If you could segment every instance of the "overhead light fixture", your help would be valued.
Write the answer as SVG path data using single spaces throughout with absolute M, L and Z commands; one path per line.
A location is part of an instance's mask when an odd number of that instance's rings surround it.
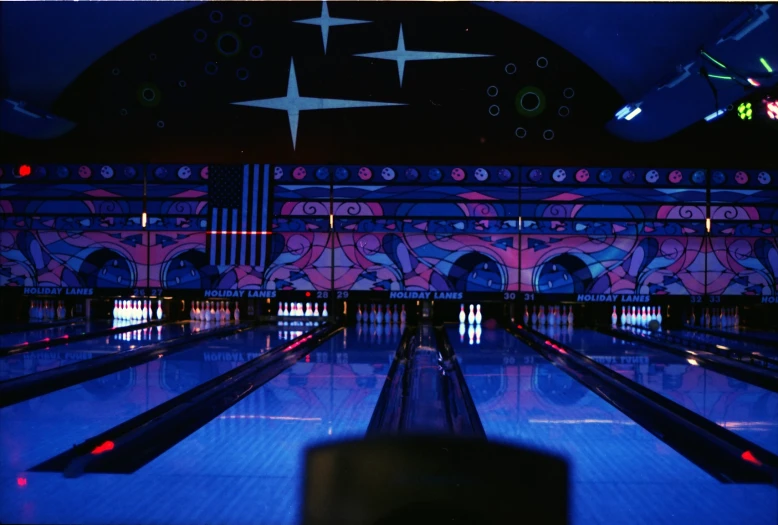
M 630 113 L 625 116 L 625 120 L 629 121 L 642 112 L 641 108 L 639 107 L 635 107 Z
M 640 109 L 641 103 L 639 103 L 632 105 L 628 105 L 624 107 L 615 114 L 616 119 L 619 120 L 624 119 L 629 121 L 641 112 L 642 110 Z
M 752 120 L 753 112 L 752 104 L 749 102 L 743 102 L 737 107 L 738 115 L 741 120 Z
M 747 78 L 747 80 L 752 86 L 759 87 L 761 84 L 757 81 L 751 78 Z
M 766 60 L 764 58 L 760 58 L 760 61 L 768 73 L 772 73 L 774 71 L 773 70 Z
M 726 112 L 724 109 L 721 109 L 717 111 L 713 113 L 712 113 L 705 117 L 705 121 L 709 122 L 717 118 L 722 115 Z

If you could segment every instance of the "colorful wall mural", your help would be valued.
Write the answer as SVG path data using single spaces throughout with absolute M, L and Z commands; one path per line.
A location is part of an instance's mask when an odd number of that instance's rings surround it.
M 652 294 L 657 295 L 777 295 L 778 287 L 778 185 L 774 172 L 739 170 L 535 167 L 307 166 L 248 164 L 244 165 L 110 165 L 2 166 L 0 173 L 0 287 L 59 286 L 107 290 L 162 289 L 210 290 L 399 291 Z

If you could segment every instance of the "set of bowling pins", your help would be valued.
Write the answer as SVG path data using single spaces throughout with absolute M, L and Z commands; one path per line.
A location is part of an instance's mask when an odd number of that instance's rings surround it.
M 123 332 L 117 334 L 113 334 L 113 339 L 120 341 L 160 341 L 162 338 L 162 326 L 157 324 L 156 330 L 152 327 Z M 134 324 L 131 320 L 125 320 L 113 319 L 113 327 L 118 328 Z M 153 335 L 156 331 L 156 337 Z
M 733 308 L 722 308 L 710 309 L 712 308 L 701 309 L 699 317 L 695 316 L 695 309 L 692 307 L 691 315 L 689 319 L 689 325 L 710 328 L 736 328 L 740 326 L 739 307 Z
M 395 324 L 405 325 L 407 319 L 407 315 L 404 303 L 399 310 L 396 304 L 386 305 L 385 313 L 380 304 L 365 305 L 358 304 L 356 317 L 357 323 L 384 324 L 390 325 Z
M 617 308 L 614 304 L 612 311 L 611 320 L 612 327 L 620 324 L 622 326 L 648 326 L 650 322 L 656 320 L 661 327 L 663 319 L 661 307 L 645 306 L 640 307 L 634 306 L 622 306 L 620 315 L 617 314 Z
M 240 311 L 238 301 L 235 302 L 234 315 L 230 308 L 230 303 L 225 301 L 193 301 L 190 307 L 190 318 L 192 321 L 211 322 L 230 322 L 234 316 L 235 321 L 240 321 Z
M 460 307 L 459 320 L 460 324 L 464 324 L 467 320 L 467 324 L 471 325 L 475 324 L 480 325 L 482 321 L 482 317 L 481 308 L 480 304 L 475 305 L 475 311 L 473 303 L 469 305 L 469 312 L 467 315 L 465 312 L 465 305 L 461 303 Z
M 31 301 L 29 316 L 30 320 L 53 320 L 55 319 L 60 320 L 66 318 L 66 310 L 64 306 L 64 301 L 58 301 L 56 309 L 54 307 L 54 301 L 41 301 Z
M 156 319 L 161 320 L 163 315 L 162 306 L 162 300 L 157 300 L 157 307 L 155 312 L 153 308 L 152 301 L 148 300 L 115 300 L 112 313 L 114 319 L 126 321 L 147 322 L 155 319 L 154 314 L 156 313 Z
M 277 317 L 328 317 L 327 303 L 322 303 L 322 311 L 319 310 L 319 303 L 314 303 L 306 302 L 304 308 L 302 302 L 295 303 L 283 302 L 284 303 L 279 302 Z
M 523 320 L 525 325 L 540 326 L 574 326 L 575 319 L 572 305 L 568 307 L 562 306 L 548 306 L 548 315 L 544 305 L 539 306 L 534 304 L 531 315 L 526 304 L 524 308 Z

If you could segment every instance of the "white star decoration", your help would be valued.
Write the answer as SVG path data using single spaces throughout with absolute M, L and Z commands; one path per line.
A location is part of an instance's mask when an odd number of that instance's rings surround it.
M 238 105 L 269 109 L 282 110 L 287 112 L 288 116 L 294 149 L 296 149 L 296 144 L 299 115 L 301 111 L 307 111 L 372 107 L 395 106 L 403 106 L 408 104 L 398 103 L 376 102 L 352 100 L 303 97 L 299 95 L 293 59 L 291 60 L 287 92 L 285 97 L 245 101 L 232 103 L 234 105 Z
M 371 21 L 338 18 L 330 18 L 326 1 L 322 1 L 322 15 L 318 18 L 307 19 L 294 21 L 296 23 L 311 25 L 317 25 L 321 27 L 322 38 L 323 40 L 324 53 L 326 54 L 327 50 L 328 34 L 330 27 L 369 23 L 371 23 Z
M 400 84 L 402 86 L 403 77 L 405 62 L 412 61 L 453 59 L 476 58 L 490 57 L 494 55 L 476 54 L 437 52 L 419 51 L 408 51 L 405 47 L 402 25 L 400 25 L 400 29 L 397 47 L 395 50 L 354 55 L 359 57 L 372 58 L 386 60 L 392 60 L 397 62 Z

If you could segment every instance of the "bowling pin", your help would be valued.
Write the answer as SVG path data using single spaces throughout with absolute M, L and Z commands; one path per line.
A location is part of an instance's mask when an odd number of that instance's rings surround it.
M 284 316 L 283 303 L 281 302 L 279 302 L 277 314 L 278 317 L 282 317 Z
M 711 324 L 711 320 L 710 309 L 708 308 L 705 313 L 705 326 L 708 328 L 710 328 Z
M 694 313 L 694 308 L 692 308 L 689 323 L 692 326 L 694 326 L 696 322 L 695 311 Z
M 145 322 L 148 320 L 149 313 L 146 306 L 146 302 L 143 302 L 142 305 L 141 312 L 141 316 L 140 316 L 142 321 Z
M 396 326 L 399 322 L 399 315 L 397 305 L 393 305 L 392 317 L 392 321 Z
M 524 325 L 527 325 L 529 322 L 530 315 L 528 310 L 528 306 L 526 304 L 524 308 L 523 321 Z
M 390 309 L 390 305 L 387 305 L 385 314 L 384 318 L 385 322 L 387 325 L 391 325 L 392 319 L 391 311 Z
M 326 317 L 328 316 L 327 305 L 326 303 L 323 303 L 323 307 L 322 314 L 321 312 L 322 317 Z
M 647 319 L 646 306 L 643 306 L 642 308 L 641 319 L 641 324 L 645 326 L 647 323 Z
M 112 312 L 112 315 L 113 319 L 117 319 L 118 313 L 118 306 L 119 302 L 118 300 L 114 300 L 114 304 Z
M 620 322 L 621 326 L 625 326 L 628 324 L 627 321 L 627 316 L 625 313 L 625 308 L 622 304 L 621 311 Z
M 661 326 L 662 322 L 662 319 L 661 306 L 659 307 L 657 307 L 657 312 L 656 319 L 660 326 Z
M 309 317 L 313 315 L 313 311 L 311 307 L 311 303 L 310 302 L 306 302 L 308 303 L 305 303 L 306 308 L 305 309 L 305 316 Z
M 538 325 L 543 326 L 544 326 L 546 322 L 545 308 L 542 304 L 539 309 L 538 320 Z
M 461 324 L 465 323 L 466 319 L 465 307 L 464 304 L 461 304 L 460 307 L 459 320 L 460 324 Z
M 403 328 L 406 323 L 407 317 L 405 306 L 403 303 L 402 308 L 400 315 L 400 321 L 403 326 Z
M 573 308 L 574 307 L 570 306 L 568 315 L 567 319 L 568 323 L 568 325 L 571 329 L 574 325 L 574 319 Z
M 227 302 L 225 306 L 225 321 L 231 321 L 231 313 L 229 305 L 229 302 Z
M 236 300 L 234 312 L 234 318 L 236 322 L 239 322 L 240 320 L 240 313 L 239 304 Z
M 476 307 L 475 322 L 480 325 L 482 321 L 481 305 L 477 303 Z
M 318 303 L 315 303 L 314 306 L 313 316 L 318 317 L 320 316 L 319 308 L 318 307 Z
M 468 322 L 471 326 L 474 323 L 475 319 L 474 309 L 474 305 L 470 303 L 469 307 Z
M 739 307 L 735 307 L 735 313 L 734 313 L 732 326 L 735 328 L 738 328 L 740 323 L 739 312 Z
M 31 301 L 30 303 L 29 314 L 29 318 L 31 319 L 35 319 L 35 301 Z M 116 310 L 116 309 L 117 308 L 113 309 Z
M 533 326 L 537 325 L 538 321 L 537 305 L 533 305 L 533 310 L 531 318 L 531 321 Z
M 611 320 L 612 326 L 616 326 L 618 323 L 618 317 L 617 312 L 616 305 L 613 305 L 611 317 Z
M 376 309 L 375 304 L 371 305 L 371 310 L 369 316 L 369 322 L 372 324 L 376 322 Z
M 162 320 L 163 316 L 162 304 L 162 300 L 158 300 L 157 305 L 156 315 L 158 320 Z
M 362 305 L 358 303 L 356 317 L 357 323 L 361 323 L 363 319 L 363 316 Z

